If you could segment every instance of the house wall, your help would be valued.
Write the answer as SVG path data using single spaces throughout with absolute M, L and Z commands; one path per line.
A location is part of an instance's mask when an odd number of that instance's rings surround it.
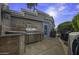
M 51 30 L 54 28 L 54 22 L 53 21 L 54 19 L 50 17 L 48 17 L 44 19 L 43 26 L 43 33 L 45 33 L 44 25 L 45 26 L 46 25 L 48 30 L 47 31 L 47 35 L 43 35 L 47 37 L 48 36 L 49 38 Z
M 54 27 L 51 21 L 49 20 L 44 20 L 44 22 L 38 21 L 32 20 L 34 19 L 29 19 L 18 17 L 12 16 L 9 14 L 6 13 L 2 15 L 5 16 L 3 17 L 3 21 L 2 25 L 3 23 L 2 30 L 3 28 L 2 32 L 9 31 L 25 31 L 28 24 L 32 25 L 30 26 L 36 28 L 38 31 L 44 33 L 44 29 L 45 31 L 44 26 L 45 25 L 49 26 L 48 27 L 48 34 L 44 36 L 49 36 L 52 29 L 53 27 L 54 29 Z M 9 17 L 5 17 L 7 15 Z
M 5 31 L 10 31 L 11 29 L 11 16 L 7 13 L 3 13 L 2 18 L 2 35 L 6 34 L 5 33 Z
M 25 31 L 28 24 L 32 25 L 30 26 L 33 27 L 37 28 L 38 31 L 42 31 L 42 22 L 32 20 L 28 19 L 24 19 L 20 18 L 12 17 L 12 22 L 16 23 L 15 27 L 16 25 L 16 30 L 21 30 Z
M 39 31 L 42 32 L 43 29 L 42 22 L 28 19 L 24 18 L 14 17 L 12 15 L 12 17 L 8 14 L 6 12 L 6 15 L 5 14 L 2 16 L 6 16 L 7 15 L 8 17 L 8 19 L 4 17 L 3 18 L 3 32 L 8 31 L 12 31 L 10 30 L 15 31 L 25 31 L 28 24 L 32 25 L 30 26 L 35 28 Z
M 3 15 L 4 16 L 2 20 L 2 33 L 4 33 L 6 31 L 25 31 L 27 26 L 28 26 L 29 23 L 30 25 L 30 27 L 36 28 L 38 31 L 44 33 L 44 24 L 47 24 L 48 26 L 48 32 L 47 36 L 51 35 L 50 34 L 50 30 L 51 32 L 52 28 L 54 28 L 53 20 L 49 15 L 45 14 L 47 15 L 44 14 L 46 13 L 38 12 L 38 15 L 37 16 L 33 15 L 30 15 L 26 12 L 17 13 L 10 10 L 6 11 L 6 9 Z M 21 13 L 21 17 L 16 15 L 16 14 L 20 15 Z M 6 17 L 5 18 L 5 16 L 6 16 Z M 7 17 L 8 17 L 8 18 L 7 19 Z

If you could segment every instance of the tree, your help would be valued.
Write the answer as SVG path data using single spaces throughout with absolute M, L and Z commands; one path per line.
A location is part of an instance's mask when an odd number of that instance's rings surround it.
M 59 33 L 70 31 L 74 31 L 73 30 L 72 22 L 66 21 L 68 22 L 66 22 L 59 24 L 58 28 L 57 28 Z
M 75 31 L 73 29 L 72 22 L 68 21 L 63 23 L 62 23 L 58 26 L 58 30 L 57 28 L 59 35 L 60 33 L 60 38 L 63 40 L 68 41 L 68 39 L 69 33 Z
M 35 10 L 36 8 L 35 7 L 39 4 L 35 3 L 27 3 L 27 7 L 30 9 L 31 9 Z
M 73 18 L 72 23 L 72 25 L 75 31 L 79 31 L 79 13 Z

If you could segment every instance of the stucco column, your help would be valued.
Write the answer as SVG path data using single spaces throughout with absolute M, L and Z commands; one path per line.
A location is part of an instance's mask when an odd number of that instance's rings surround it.
M 25 35 L 21 35 L 20 37 L 19 44 L 19 48 L 20 50 L 19 49 L 20 55 L 24 55 L 25 53 Z

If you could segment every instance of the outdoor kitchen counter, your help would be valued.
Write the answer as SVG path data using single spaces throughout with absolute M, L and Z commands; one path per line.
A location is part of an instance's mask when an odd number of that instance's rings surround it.
M 19 32 L 11 32 L 13 33 L 9 32 L 7 32 L 9 33 L 1 36 L 0 37 L 0 54 L 25 54 L 25 45 L 31 43 L 38 42 L 36 41 L 41 41 L 43 38 L 43 34 L 39 33 L 33 33 Z
M 24 37 L 26 36 L 19 34 L 6 34 L 8 35 L 4 35 L 0 36 L 0 52 L 1 56 L 3 54 L 24 54 L 25 48 L 24 49 L 25 45 L 25 38 Z
M 37 42 L 43 40 L 43 34 L 37 33 L 29 33 L 25 35 L 25 40 L 26 44 Z
M 27 44 L 32 43 L 43 40 L 43 36 L 44 37 L 42 33 L 40 32 L 38 32 L 34 31 L 36 32 L 32 31 L 33 32 L 27 31 L 9 31 L 6 33 L 11 34 L 20 34 L 25 36 L 25 43 Z

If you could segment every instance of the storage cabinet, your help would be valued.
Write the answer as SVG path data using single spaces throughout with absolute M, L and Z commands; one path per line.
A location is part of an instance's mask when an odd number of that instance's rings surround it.
M 36 33 L 33 33 L 35 34 L 26 34 L 25 39 L 25 43 L 27 44 L 32 43 L 43 40 L 43 35 L 39 33 L 40 34 Z

